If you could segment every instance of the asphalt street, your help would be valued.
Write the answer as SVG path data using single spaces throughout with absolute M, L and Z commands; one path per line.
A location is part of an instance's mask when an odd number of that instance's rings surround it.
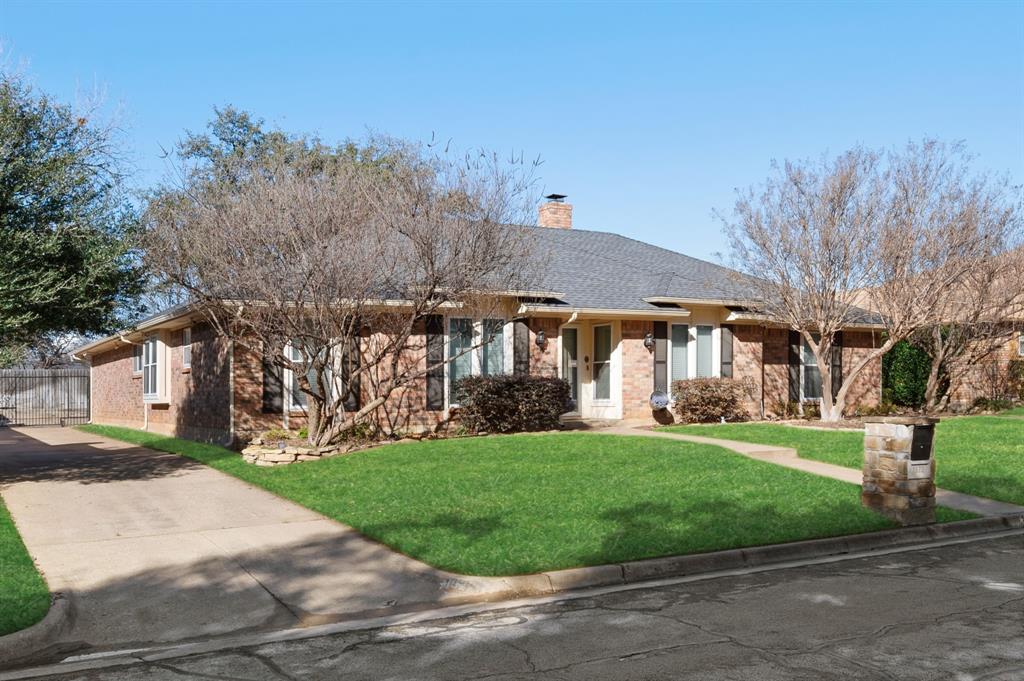
M 958 681 L 1007 681 L 1024 679 L 1024 534 L 1009 537 L 709 580 L 622 590 L 563 601 L 495 611 L 442 620 L 286 642 L 54 677 L 70 681 L 141 681 L 199 679 L 262 681 L 298 680 L 527 679 L 651 681 L 673 679 L 725 680 L 819 679 L 952 679 Z

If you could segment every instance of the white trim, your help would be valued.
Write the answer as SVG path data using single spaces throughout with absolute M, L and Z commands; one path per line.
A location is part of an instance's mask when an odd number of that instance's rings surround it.
M 168 386 L 168 373 L 169 357 L 166 344 L 160 333 L 156 332 L 147 336 L 143 342 L 143 360 L 142 383 L 143 401 L 148 404 L 168 404 L 170 396 Z M 147 370 L 151 366 L 153 370 L 152 391 L 147 392 Z M 151 358 L 152 362 L 147 365 L 145 356 L 146 346 L 152 343 Z
M 540 315 L 557 316 L 566 316 L 574 320 L 583 317 L 606 319 L 610 317 L 618 319 L 650 319 L 685 318 L 690 316 L 690 311 L 682 309 L 654 308 L 643 310 L 626 310 L 610 308 L 576 308 L 563 305 L 552 305 L 520 304 L 516 316 L 536 316 Z
M 283 410 L 285 414 L 286 423 L 289 414 L 294 412 L 304 414 L 307 412 L 307 407 L 294 401 L 294 394 L 292 388 L 294 381 L 294 371 L 286 367 L 282 367 L 283 399 Z M 285 354 L 288 359 L 294 362 L 301 360 L 301 356 L 298 360 L 292 353 L 293 347 L 290 341 L 285 347 Z
M 578 415 L 582 413 L 582 404 L 583 380 L 582 361 L 580 356 L 581 346 L 581 335 L 579 325 L 569 322 L 558 326 L 558 333 L 556 349 L 557 353 L 557 373 L 558 377 L 569 382 L 569 377 L 565 376 L 563 361 L 564 354 L 563 339 L 564 330 L 574 330 L 576 333 L 576 371 L 577 383 L 574 387 L 576 391 L 575 402 L 575 409 L 568 413 L 574 415 Z

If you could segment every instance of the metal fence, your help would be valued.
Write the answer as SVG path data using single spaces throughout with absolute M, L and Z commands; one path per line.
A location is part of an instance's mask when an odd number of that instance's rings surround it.
M 89 418 L 90 379 L 88 369 L 82 368 L 38 370 L 0 370 L 0 426 L 69 425 L 87 423 Z

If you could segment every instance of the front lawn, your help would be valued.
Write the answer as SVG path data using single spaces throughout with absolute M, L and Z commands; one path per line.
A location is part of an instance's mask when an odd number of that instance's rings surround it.
M 965 493 L 1024 505 L 1024 420 L 994 416 L 951 417 L 937 424 L 935 438 L 936 482 L 941 487 Z M 863 458 L 863 434 L 858 432 L 827 431 L 776 424 L 753 423 L 744 424 L 669 426 L 668 431 L 795 448 L 801 457 L 861 469 Z
M 861 507 L 857 486 L 752 460 L 717 447 L 649 438 L 573 433 L 469 438 L 394 445 L 320 461 L 265 469 L 244 463 L 237 453 L 218 447 L 133 430 L 104 426 L 83 426 L 86 431 L 188 456 L 336 519 L 400 551 L 438 567 L 465 574 L 506 575 L 871 531 L 894 527 L 892 522 Z M 970 516 L 942 508 L 939 516 L 946 521 Z
M 47 585 L 37 570 L 23 543 L 4 503 L 0 498 L 0 635 L 11 633 L 36 623 L 48 612 L 51 600 Z

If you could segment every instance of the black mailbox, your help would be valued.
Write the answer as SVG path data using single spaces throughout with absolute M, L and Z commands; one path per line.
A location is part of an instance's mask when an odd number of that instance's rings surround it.
M 928 461 L 931 457 L 934 434 L 934 425 L 929 424 L 927 425 L 916 425 L 913 429 L 912 443 L 910 457 L 911 461 Z

